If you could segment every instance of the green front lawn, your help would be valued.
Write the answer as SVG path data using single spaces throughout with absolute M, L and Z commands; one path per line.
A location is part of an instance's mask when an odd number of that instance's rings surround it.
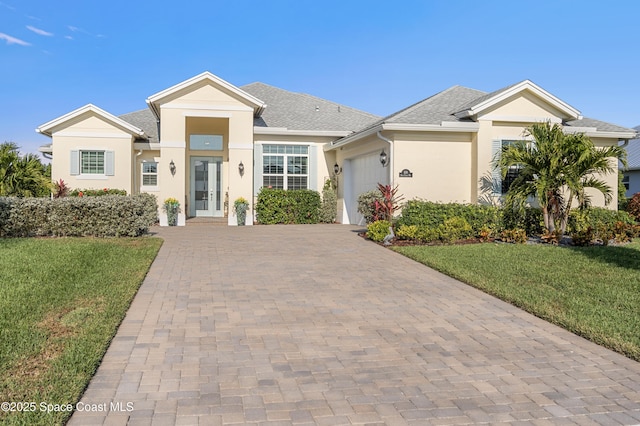
M 640 361 L 640 242 L 636 242 L 623 246 L 595 247 L 559 247 L 544 245 L 519 245 L 491 243 L 468 245 L 393 247 L 394 250 L 422 263 L 469 284 L 592 341 Z
M 40 404 L 75 404 L 90 380 L 146 274 L 162 243 L 160 239 L 150 238 L 124 239 L 65 238 L 55 239 L 32 239 L 0 239 L 0 402 L 36 402 L 36 411 L 31 413 L 12 413 L 0 412 L 0 423 L 17 424 L 62 424 L 70 413 L 61 412 L 50 414 L 40 411 Z

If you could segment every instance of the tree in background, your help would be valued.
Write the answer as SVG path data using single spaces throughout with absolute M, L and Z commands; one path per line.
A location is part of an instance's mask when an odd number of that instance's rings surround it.
M 50 174 L 50 167 L 43 165 L 37 155 L 31 154 L 20 155 L 18 146 L 12 142 L 5 142 L 0 145 L 0 196 L 36 197 L 49 196 L 51 191 Z

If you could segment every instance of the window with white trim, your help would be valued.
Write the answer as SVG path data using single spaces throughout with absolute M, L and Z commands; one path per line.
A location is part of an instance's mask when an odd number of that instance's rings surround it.
M 157 186 L 158 178 L 158 173 L 157 162 L 142 162 L 142 186 Z
M 105 174 L 105 151 L 80 151 L 80 174 Z
M 263 186 L 273 188 L 290 190 L 301 189 L 308 189 L 309 159 L 309 146 L 305 145 L 282 145 L 270 144 L 268 145 L 263 145 Z

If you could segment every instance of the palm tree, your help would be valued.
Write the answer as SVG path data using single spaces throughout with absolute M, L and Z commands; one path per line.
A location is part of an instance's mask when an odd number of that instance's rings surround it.
M 602 193 L 607 204 L 612 200 L 612 189 L 596 175 L 611 173 L 617 169 L 614 158 L 626 163 L 624 150 L 616 146 L 603 148 L 596 148 L 592 141 L 584 134 L 565 134 L 560 123 L 540 122 L 527 128 L 525 138 L 530 136 L 532 140 L 522 140 L 503 148 L 500 157 L 494 160 L 495 166 L 500 168 L 504 178 L 511 167 L 517 167 L 519 174 L 510 185 L 505 201 L 508 206 L 523 206 L 531 196 L 535 198 L 542 209 L 544 225 L 549 232 L 559 231 L 564 234 L 574 198 L 581 207 L 587 207 L 591 201 L 585 189 L 593 188 Z
M 6 142 L 0 145 L 0 196 L 12 196 L 27 197 L 46 196 L 50 194 L 51 185 L 45 169 L 37 156 L 33 154 L 19 155 L 17 144 L 10 142 Z

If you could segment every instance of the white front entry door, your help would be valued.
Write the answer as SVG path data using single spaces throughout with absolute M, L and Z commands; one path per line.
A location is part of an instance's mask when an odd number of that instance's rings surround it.
M 224 216 L 222 189 L 222 157 L 191 157 L 190 160 L 191 171 L 190 175 L 190 216 L 203 217 L 220 217 Z

